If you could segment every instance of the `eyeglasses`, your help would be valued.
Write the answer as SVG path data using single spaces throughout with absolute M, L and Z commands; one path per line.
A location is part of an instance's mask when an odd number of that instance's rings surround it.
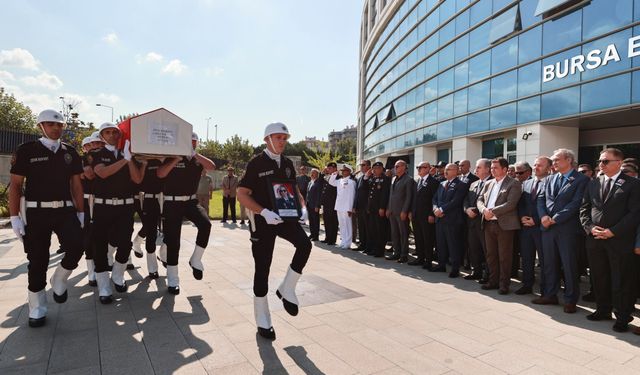
M 579 173 L 585 174 L 591 171 L 585 169 L 583 170 L 578 170 Z
M 619 161 L 621 160 L 619 159 L 601 159 L 597 162 L 600 163 L 604 165 L 607 165 L 612 162 Z
M 419 170 L 423 168 L 429 168 L 426 166 L 417 166 L 416 169 Z
M 516 171 L 515 174 L 518 175 L 522 175 L 526 173 L 526 171 Z

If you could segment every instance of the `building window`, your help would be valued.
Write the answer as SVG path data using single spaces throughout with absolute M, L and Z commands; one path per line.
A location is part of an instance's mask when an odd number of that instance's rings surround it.
M 493 44 L 516 31 L 521 30 L 521 24 L 519 11 L 519 7 L 516 5 L 495 18 L 491 22 L 491 27 L 489 35 L 489 42 Z
M 550 17 L 567 8 L 571 6 L 580 2 L 582 0 L 539 0 L 536 8 L 535 15 L 538 16 L 543 15 L 546 19 L 546 17 Z
M 383 118 L 385 123 L 394 120 L 396 117 L 396 112 L 393 104 L 390 104 L 387 108 L 383 113 Z M 377 117 L 376 120 L 377 122 Z
M 482 142 L 482 158 L 492 159 L 498 157 L 504 157 L 504 138 L 495 138 L 497 139 L 486 140 Z
M 438 150 L 437 151 L 437 158 L 438 162 L 443 161 L 441 162 L 449 163 L 450 157 L 450 149 L 440 149 Z

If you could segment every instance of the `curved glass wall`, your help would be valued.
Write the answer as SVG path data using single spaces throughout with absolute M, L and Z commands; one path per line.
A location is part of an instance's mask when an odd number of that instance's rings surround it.
M 365 64 L 364 118 L 362 124 L 365 158 L 469 134 L 513 127 L 520 124 L 566 117 L 635 103 L 640 101 L 640 58 L 640 29 L 640 0 L 600 0 L 563 2 L 564 9 L 550 17 L 548 13 L 535 16 L 540 0 L 407 0 L 398 7 L 368 55 Z

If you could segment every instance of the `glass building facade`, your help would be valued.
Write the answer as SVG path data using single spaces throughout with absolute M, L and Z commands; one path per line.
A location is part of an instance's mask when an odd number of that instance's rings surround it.
M 630 129 L 640 121 L 633 121 L 633 106 L 640 102 L 640 37 L 640 4 L 640 0 L 395 0 L 370 0 L 365 3 L 362 24 L 358 151 L 361 157 L 373 159 L 396 155 L 414 155 L 424 160 L 487 157 L 502 155 L 514 161 L 545 150 L 545 144 L 586 148 L 640 141 L 640 134 L 634 135 L 635 139 L 608 139 L 598 144 L 596 131 L 607 126 Z M 614 111 L 627 111 L 624 116 L 600 125 L 596 114 Z M 537 133 L 537 144 L 526 143 L 527 127 Z M 547 139 L 554 134 L 567 140 Z M 417 151 L 424 147 L 428 150 L 420 156 Z

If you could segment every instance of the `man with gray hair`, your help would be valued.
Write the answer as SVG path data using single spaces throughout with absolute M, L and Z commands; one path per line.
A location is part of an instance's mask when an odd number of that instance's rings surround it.
M 515 175 L 518 180 L 522 183 L 523 183 L 530 178 L 531 178 L 532 172 L 532 168 L 530 164 L 526 161 L 519 161 L 514 164 L 515 170 Z
M 415 189 L 415 181 L 407 175 L 407 163 L 402 160 L 398 160 L 395 164 L 395 177 L 392 179 L 388 205 L 386 213 L 387 218 L 389 218 L 391 226 L 391 235 L 394 251 L 393 255 L 385 257 L 389 260 L 397 260 L 398 263 L 404 263 L 408 261 L 408 257 L 409 213 L 411 213 L 413 196 Z
M 468 244 L 469 258 L 473 272 L 463 278 L 467 280 L 483 280 L 488 281 L 488 271 L 485 258 L 486 248 L 484 234 L 481 223 L 482 217 L 477 207 L 477 198 L 481 195 L 488 180 L 492 178 L 490 169 L 491 167 L 491 160 L 484 158 L 476 160 L 475 170 L 475 174 L 479 179 L 471 184 L 468 192 L 463 203 L 463 208 L 467 218 Z

